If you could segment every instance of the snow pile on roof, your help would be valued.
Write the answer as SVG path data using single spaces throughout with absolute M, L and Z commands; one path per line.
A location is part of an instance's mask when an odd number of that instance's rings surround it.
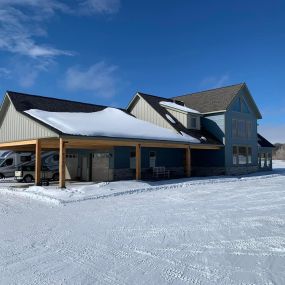
M 26 113 L 39 120 L 64 133 L 69 135 L 100 136 L 107 137 L 130 138 L 144 139 L 161 140 L 185 142 L 200 143 L 200 141 L 190 136 L 186 138 L 168 129 L 157 126 L 151 123 L 140 120 L 118 109 L 112 108 L 107 108 L 101 111 L 88 113 L 49 112 L 36 109 L 27 110 Z
M 182 111 L 192 113 L 199 114 L 201 113 L 196 110 L 192 109 L 185 106 L 182 106 L 173 102 L 163 101 L 159 102 L 160 105 L 164 107 L 168 107 L 176 109 Z

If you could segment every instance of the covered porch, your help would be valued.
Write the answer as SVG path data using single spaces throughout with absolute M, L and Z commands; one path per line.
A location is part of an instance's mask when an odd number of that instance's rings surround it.
M 183 142 L 179 142 L 142 140 L 112 139 L 107 139 L 87 137 L 65 136 L 66 137 L 50 138 L 41 138 L 37 139 L 0 143 L 0 149 L 7 149 L 20 152 L 30 151 L 35 153 L 35 185 L 40 185 L 41 181 L 42 157 L 42 152 L 54 150 L 59 152 L 59 187 L 64 189 L 66 182 L 66 158 L 67 150 L 81 150 L 83 149 L 90 150 L 94 149 L 99 150 L 105 150 L 114 147 L 131 147 L 135 148 L 135 179 L 140 181 L 142 172 L 141 167 L 142 163 L 141 160 L 142 148 L 153 148 L 182 149 L 184 153 L 184 172 L 186 177 L 191 177 L 191 149 L 220 149 L 220 146 L 200 144 L 191 144 Z

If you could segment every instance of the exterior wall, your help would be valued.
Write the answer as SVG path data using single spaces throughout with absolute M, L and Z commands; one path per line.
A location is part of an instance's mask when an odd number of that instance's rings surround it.
M 272 170 L 272 148 L 266 147 L 258 147 L 258 165 L 259 171 L 268 171 Z M 264 167 L 262 167 L 261 162 L 261 155 L 264 154 L 265 154 L 267 159 L 266 158 L 266 163 Z M 270 161 L 269 162 L 268 157 L 270 157 Z
M 244 92 L 238 95 L 243 99 L 247 106 L 249 112 L 240 112 L 236 111 L 236 101 L 238 97 L 236 99 L 231 105 L 229 109 L 225 114 L 225 131 L 225 165 L 227 170 L 227 174 L 237 174 L 237 172 L 244 173 L 250 172 L 257 171 L 258 167 L 258 159 L 257 126 L 257 120 L 255 115 L 247 101 Z M 252 163 L 248 165 L 233 165 L 233 146 L 242 146 L 251 147 L 252 151 Z M 238 137 L 233 136 L 232 121 L 233 119 L 240 120 L 245 120 L 251 122 L 252 128 L 250 137 Z
M 203 127 L 212 134 L 218 139 L 225 144 L 225 114 L 223 113 L 219 113 L 221 114 L 206 115 L 206 116 L 201 118 L 202 127 Z
M 188 120 L 187 113 L 178 112 L 178 111 L 168 108 L 167 107 L 167 111 L 173 115 L 184 127 L 188 128 Z
M 131 112 L 136 118 L 146 121 L 150 122 L 159 126 L 173 130 L 174 130 L 172 126 L 162 117 L 142 98 L 137 96 L 136 100 L 132 109 Z
M 149 152 L 155 152 L 156 156 L 156 161 L 155 166 L 164 166 L 168 170 L 172 171 L 172 177 L 179 177 L 184 176 L 184 160 L 185 150 L 181 149 L 154 148 L 141 148 L 141 162 L 142 178 L 149 179 L 153 178 L 152 171 L 150 164 L 150 159 Z M 127 179 L 135 179 L 135 169 L 130 169 L 130 162 L 131 152 L 135 152 L 135 148 L 129 147 L 115 147 L 114 152 L 114 180 Z
M 15 107 L 10 103 L 8 103 L 7 110 L 0 127 L 0 142 L 17 141 L 31 139 L 51 137 L 58 137 L 58 134 L 43 126 L 31 119 L 16 111 Z

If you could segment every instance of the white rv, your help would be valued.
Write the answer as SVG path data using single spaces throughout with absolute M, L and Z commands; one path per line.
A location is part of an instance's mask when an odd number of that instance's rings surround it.
M 30 152 L 17 152 L 6 150 L 8 151 L 4 151 L 0 152 L 0 179 L 6 178 L 13 177 L 15 176 L 15 172 L 16 170 L 20 170 L 22 166 L 33 165 L 35 164 L 35 158 L 34 153 Z M 51 152 L 44 152 L 42 156 L 42 165 L 47 166 L 52 170 L 56 171 L 58 168 L 58 153 L 54 151 L 49 151 Z

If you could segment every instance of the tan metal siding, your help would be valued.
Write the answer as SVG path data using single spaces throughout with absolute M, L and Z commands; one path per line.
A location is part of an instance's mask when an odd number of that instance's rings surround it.
M 153 123 L 161 127 L 167 128 L 173 130 L 175 129 L 160 115 L 142 98 L 139 97 L 139 98 L 135 103 L 131 112 L 136 118 Z
M 58 134 L 52 131 L 36 122 L 20 113 L 16 111 L 15 107 L 10 103 L 0 128 L 0 141 L 2 142 L 15 141 L 31 139 L 39 138 L 54 137 L 58 137 Z
M 187 115 L 186 113 L 182 113 L 171 109 L 169 108 L 167 108 L 167 111 L 173 115 L 184 127 L 188 128 L 187 123 Z

